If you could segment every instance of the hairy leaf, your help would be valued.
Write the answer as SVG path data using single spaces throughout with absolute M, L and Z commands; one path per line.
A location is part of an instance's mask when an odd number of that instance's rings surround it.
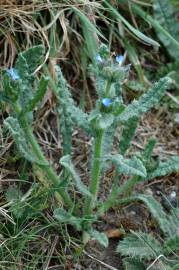
M 108 239 L 108 238 L 105 233 L 102 233 L 95 230 L 92 230 L 90 233 L 91 237 L 100 243 L 102 246 L 107 247 L 108 247 L 109 242 Z
M 23 112 L 23 113 L 28 112 L 32 112 L 36 106 L 38 102 L 40 102 L 44 96 L 47 89 L 47 87 L 49 79 L 46 77 L 42 76 L 39 82 L 38 88 L 34 94 L 33 98 L 30 100 Z
M 80 231 L 82 229 L 81 224 L 82 226 L 81 222 L 81 218 L 76 217 L 71 214 L 72 213 L 67 212 L 63 209 L 61 208 L 57 208 L 59 209 L 55 209 L 54 213 L 54 217 L 60 222 L 62 223 L 69 224 L 73 225 L 76 229 Z
M 60 160 L 60 164 L 62 164 L 72 176 L 74 180 L 76 186 L 79 191 L 86 196 L 91 196 L 91 194 L 88 190 L 87 188 L 82 182 L 80 178 L 76 172 L 73 165 L 71 161 L 71 159 L 69 155 L 65 155 L 67 156 L 63 156 Z
M 69 224 L 73 225 L 76 229 L 80 231 L 84 229 L 86 222 L 90 222 L 88 224 L 92 223 L 96 221 L 96 217 L 91 215 L 92 216 L 83 216 L 82 218 L 78 217 L 75 216 L 61 208 L 59 208 L 54 210 L 54 216 L 58 221 L 62 223 Z
M 179 171 L 179 156 L 174 156 L 165 161 L 161 162 L 159 162 L 159 164 L 157 168 L 152 172 L 147 174 L 147 178 L 145 179 L 149 180 L 154 179 L 154 178 L 164 176 L 173 172 L 175 172 Z
M 28 145 L 28 143 L 25 138 L 25 135 L 18 122 L 17 119 L 16 119 L 12 117 L 8 117 L 4 122 L 5 127 L 7 127 L 10 131 L 21 155 L 28 160 L 32 162 L 36 162 L 35 158 L 31 150 Z
M 117 169 L 118 172 L 121 173 L 128 175 L 136 175 L 140 176 L 145 177 L 146 173 L 146 170 L 141 160 L 140 160 L 135 157 L 131 158 L 132 159 L 127 159 L 125 158 L 121 155 L 111 155 L 107 156 L 107 159 L 111 161 L 116 165 Z
M 170 35 L 179 42 L 179 30 L 177 18 L 174 8 L 169 0 L 154 0 L 153 2 L 154 14 L 154 18 L 159 22 L 161 26 L 163 26 L 165 30 L 167 30 Z M 162 42 L 168 51 L 168 52 L 172 58 L 173 57 L 174 59 L 178 59 L 179 55 L 179 48 L 174 45 L 171 41 L 163 32 L 159 31 L 157 31 L 157 34 L 159 38 Z
M 58 80 L 57 85 L 54 90 L 58 100 L 58 106 L 57 108 L 59 116 L 60 126 L 60 131 L 62 136 L 62 140 L 63 152 L 64 155 L 71 154 L 72 142 L 73 123 L 72 118 L 72 114 L 70 108 L 73 104 L 73 99 L 72 101 L 71 95 L 68 89 L 67 83 L 64 77 L 60 68 L 56 67 L 57 74 Z
M 159 81 L 155 83 L 153 87 L 150 89 L 136 101 L 134 101 L 129 105 L 126 108 L 119 116 L 119 121 L 123 122 L 127 122 L 130 119 L 134 117 L 139 117 L 144 113 L 146 112 L 151 108 L 155 106 L 164 94 L 167 88 L 168 88 L 171 81 L 171 79 L 167 77 L 160 79 Z
M 120 151 L 121 155 L 124 155 L 125 153 L 128 149 L 130 145 L 132 139 L 135 133 L 138 123 L 138 118 L 134 118 L 136 117 L 129 119 L 129 120 L 124 127 L 123 127 L 121 136 L 119 146 Z
M 98 122 L 97 120 L 98 126 L 99 128 L 104 130 L 108 128 L 111 128 L 109 127 L 113 124 L 114 118 L 115 117 L 111 114 L 103 114 L 98 120 Z
M 32 74 L 38 66 L 39 65 L 42 63 L 45 51 L 45 49 L 43 45 L 36 45 L 38 46 L 33 46 L 33 47 L 19 54 L 18 58 L 16 62 L 15 68 L 17 69 L 20 76 L 23 80 L 25 75 L 28 76 Z
M 156 143 L 156 139 L 152 138 L 150 138 L 146 144 L 142 154 L 142 159 L 147 162 L 148 160 L 149 162 L 152 156 L 152 153 Z
M 77 126 L 81 128 L 85 131 L 86 131 L 87 134 L 91 134 L 92 132 L 90 127 L 88 118 L 89 118 L 88 114 L 83 112 L 82 110 L 74 105 L 70 108 L 72 114 L 72 118 L 73 122 L 77 124 Z
M 152 214 L 153 216 L 158 222 L 162 231 L 166 234 L 170 236 L 177 233 L 176 232 L 177 228 L 176 224 L 173 223 L 172 219 L 170 219 L 169 215 L 167 215 L 164 211 L 162 206 L 161 205 L 154 197 L 142 194 L 137 195 L 130 198 L 133 200 L 140 200 L 144 202 L 147 206 L 149 210 Z
M 127 258 L 123 259 L 123 265 L 124 265 L 126 270 L 146 270 L 146 266 L 138 259 L 138 260 L 134 258 Z
M 175 235 L 173 236 L 166 241 L 165 241 L 163 249 L 163 253 L 166 255 L 172 254 L 174 252 L 178 252 L 179 250 L 179 235 Z
M 117 252 L 121 253 L 124 256 L 129 256 L 133 258 L 134 257 L 137 259 L 144 259 L 149 260 L 154 259 L 160 254 L 161 250 L 161 246 L 159 242 L 150 234 L 145 233 L 141 232 L 132 232 L 132 234 L 130 234 L 121 241 L 119 243 L 117 248 Z

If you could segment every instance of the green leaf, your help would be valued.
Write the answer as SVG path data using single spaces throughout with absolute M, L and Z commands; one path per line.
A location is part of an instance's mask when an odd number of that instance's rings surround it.
M 178 252 L 179 250 L 179 235 L 175 235 L 173 236 L 166 241 L 165 241 L 163 249 L 163 253 L 167 256 L 167 255 L 172 254 L 175 252 Z
M 126 270 L 146 270 L 146 265 L 139 260 L 138 260 L 134 258 L 125 258 L 124 260 L 123 258 L 123 263 L 125 267 Z
M 63 156 L 60 160 L 60 164 L 64 166 L 66 169 L 72 176 L 74 180 L 76 186 L 79 191 L 86 196 L 87 196 L 91 197 L 92 195 L 88 190 L 87 188 L 82 182 L 80 178 L 76 172 L 74 167 L 71 161 L 71 159 L 69 155 L 65 155 L 67 156 Z
M 42 76 L 39 82 L 38 88 L 33 97 L 29 102 L 26 107 L 23 111 L 22 113 L 31 112 L 33 111 L 37 104 L 37 103 L 41 101 L 45 94 L 47 89 L 49 79 L 46 77 Z
M 108 238 L 105 233 L 101 233 L 101 232 L 94 230 L 93 229 L 90 233 L 90 236 L 97 241 L 103 246 L 106 248 L 107 248 L 109 243 Z
M 136 101 L 137 100 L 134 101 L 129 105 L 127 107 L 119 116 L 118 120 L 122 122 L 126 122 L 130 119 L 134 117 L 141 117 L 142 114 L 148 111 L 148 110 L 156 105 L 164 94 L 167 88 L 168 88 L 171 81 L 171 79 L 167 77 L 160 79 L 159 81 L 155 83 L 153 87 L 150 89 Z
M 150 138 L 147 142 L 143 151 L 142 156 L 142 160 L 144 160 L 146 162 L 150 161 L 150 160 L 152 156 L 153 150 L 155 146 L 156 142 L 156 139 L 152 138 Z
M 55 209 L 54 213 L 54 217 L 60 222 L 65 224 L 69 224 L 73 225 L 76 229 L 80 231 L 81 229 L 82 231 L 82 219 L 74 216 L 70 213 L 65 211 L 64 209 L 60 208 L 56 209 Z
M 140 160 L 135 157 L 131 158 L 132 159 L 127 159 L 125 158 L 121 155 L 115 154 L 117 155 L 108 155 L 106 159 L 111 161 L 116 165 L 118 173 L 122 173 L 126 175 L 133 175 L 145 177 L 146 175 L 146 170 L 141 160 Z
M 130 146 L 131 141 L 135 133 L 138 123 L 138 118 L 134 118 L 136 117 L 129 119 L 129 120 L 124 127 L 123 126 L 122 133 L 120 139 L 119 148 L 121 155 L 124 155 Z
M 168 174 L 172 174 L 170 173 L 179 171 L 179 156 L 174 156 L 165 161 L 161 162 L 159 162 L 159 164 L 157 168 L 153 171 L 152 172 L 147 174 L 147 176 L 146 180 L 150 180 L 155 178 L 158 177 L 164 176 Z
M 160 24 L 175 40 L 179 42 L 179 30 L 177 18 L 176 13 L 173 6 L 169 0 L 153 0 L 154 17 L 158 23 L 159 22 Z M 171 57 L 175 58 L 173 59 L 178 59 L 179 57 L 179 47 L 178 47 L 162 32 L 157 30 L 157 34 L 159 38 L 162 42 L 166 48 Z
M 146 204 L 149 210 L 152 214 L 159 224 L 162 231 L 166 234 L 170 236 L 171 236 L 174 234 L 176 234 L 176 228 L 177 230 L 176 223 L 175 225 L 171 219 L 170 219 L 169 215 L 165 213 L 162 206 L 161 205 L 154 197 L 142 194 L 141 194 L 131 197 L 131 200 L 140 200 Z
M 105 114 L 101 116 L 97 121 L 98 126 L 99 128 L 104 130 L 108 128 L 112 125 L 114 120 L 114 116 L 111 114 Z
M 25 135 L 18 122 L 17 119 L 16 119 L 12 117 L 8 117 L 4 122 L 5 127 L 7 127 L 11 133 L 15 142 L 17 146 L 19 151 L 23 157 L 32 162 L 35 162 L 35 158 L 34 158 L 33 154 L 29 148 L 28 144 L 25 138 Z
M 31 162 L 35 162 L 36 163 L 43 166 L 47 166 L 48 164 L 48 163 L 46 164 L 39 162 L 40 161 L 36 159 L 25 138 L 26 137 L 23 130 L 20 126 L 18 120 L 12 117 L 8 117 L 4 122 L 5 127 L 7 127 L 11 133 L 18 149 L 21 155 L 26 159 Z
M 62 137 L 63 153 L 64 155 L 69 154 L 71 154 L 73 126 L 75 122 L 79 127 L 84 129 L 87 133 L 90 133 L 90 129 L 88 121 L 88 115 L 86 114 L 81 110 L 77 107 L 76 107 L 72 98 L 71 95 L 67 82 L 65 79 L 59 66 L 56 66 L 56 70 L 58 79 L 57 85 L 52 84 L 52 88 L 55 93 L 56 96 L 58 101 L 58 106 L 57 108 L 59 116 L 60 130 Z
M 159 242 L 150 234 L 145 233 L 141 232 L 132 232 L 132 234 L 130 234 L 121 241 L 119 243 L 117 247 L 117 252 L 121 253 L 124 256 L 129 256 L 136 259 L 144 259 L 149 260 L 154 259 L 160 254 L 161 250 L 161 246 Z
M 91 134 L 92 132 L 91 128 L 90 127 L 89 121 L 89 117 L 87 113 L 85 113 L 79 108 L 74 105 L 73 104 L 70 108 L 70 110 L 72 114 L 72 118 L 73 122 L 75 122 L 76 123 L 78 127 L 82 128 L 87 134 Z
M 21 79 L 23 79 L 27 77 L 33 73 L 38 66 L 39 65 L 42 63 L 44 57 L 45 49 L 43 45 L 37 45 L 19 54 L 18 58 L 16 62 L 15 67 L 18 71 L 19 75 L 20 75 Z

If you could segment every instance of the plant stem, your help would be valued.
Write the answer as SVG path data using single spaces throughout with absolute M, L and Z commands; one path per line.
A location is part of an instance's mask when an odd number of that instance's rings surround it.
M 40 164 L 41 162 L 42 164 L 43 165 L 37 164 L 43 172 L 45 172 L 49 180 L 53 185 L 58 187 L 60 184 L 60 180 L 58 176 L 49 164 L 42 151 L 35 137 L 31 128 L 28 123 L 26 116 L 27 115 L 20 114 L 20 115 L 18 118 L 20 124 L 23 129 L 24 132 L 27 140 L 31 146 L 33 152 L 37 160 L 38 159 Z M 73 206 L 73 204 L 69 196 L 63 187 L 62 189 L 58 189 L 58 193 L 59 193 L 64 202 L 67 207 L 72 208 Z M 20 112 L 20 108 L 18 104 L 16 103 L 14 107 L 18 115 Z
M 117 198 L 118 200 L 119 205 L 121 200 L 123 201 L 123 198 L 121 199 L 119 199 L 118 198 L 119 195 L 123 194 L 123 197 L 125 197 L 130 194 L 136 183 L 140 181 L 141 179 L 141 177 L 137 176 L 135 176 L 133 177 L 127 181 L 120 187 L 119 187 L 115 182 L 113 186 L 112 191 L 108 198 L 103 204 L 103 205 L 99 207 L 98 211 L 98 215 L 103 215 L 108 209 L 116 204 L 116 203 Z
M 105 90 L 105 96 L 107 97 L 109 94 L 111 86 L 111 81 L 109 80 L 107 80 Z
M 96 136 L 95 141 L 94 151 L 94 155 L 92 167 L 91 179 L 90 188 L 89 186 L 90 191 L 93 196 L 92 198 L 88 198 L 85 203 L 84 212 L 85 215 L 89 215 L 91 214 L 93 209 L 95 206 L 95 202 L 97 197 L 99 186 L 99 182 L 101 166 L 101 162 L 102 144 L 104 131 L 99 131 Z

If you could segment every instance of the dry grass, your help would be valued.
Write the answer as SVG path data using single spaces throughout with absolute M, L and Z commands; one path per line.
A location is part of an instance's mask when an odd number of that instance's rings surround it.
M 26 49 L 36 44 L 43 43 L 47 50 L 46 61 L 49 57 L 54 58 L 65 57 L 70 54 L 72 45 L 76 42 L 80 44 L 84 42 L 81 29 L 79 32 L 79 19 L 74 12 L 73 8 L 80 12 L 79 14 L 86 14 L 87 18 L 95 24 L 95 8 L 100 6 L 98 3 L 93 3 L 93 7 L 91 8 L 92 2 L 86 1 L 81 4 L 76 3 L 76 1 L 66 1 L 52 2 L 49 0 L 28 0 L 24 1 L 14 0 L 0 0 L 0 65 L 6 67 L 12 66 L 17 55 L 18 51 Z M 74 53 L 74 61 L 78 66 L 78 53 Z M 75 47 L 79 49 L 79 44 Z

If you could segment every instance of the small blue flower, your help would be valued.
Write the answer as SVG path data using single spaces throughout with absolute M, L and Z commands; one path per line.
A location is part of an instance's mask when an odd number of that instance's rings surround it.
M 98 54 L 99 55 L 96 55 L 95 59 L 98 63 L 102 63 L 103 61 L 102 57 Z
M 119 65 L 123 65 L 122 64 L 124 60 L 124 56 L 122 55 L 117 55 L 116 57 L 116 61 Z
M 112 103 L 112 100 L 109 98 L 104 98 L 103 100 L 102 98 L 102 103 L 105 107 L 109 107 Z
M 9 68 L 11 69 L 7 69 L 7 72 L 10 76 L 12 80 L 19 80 L 20 79 L 20 75 L 19 77 L 17 70 L 13 68 Z

